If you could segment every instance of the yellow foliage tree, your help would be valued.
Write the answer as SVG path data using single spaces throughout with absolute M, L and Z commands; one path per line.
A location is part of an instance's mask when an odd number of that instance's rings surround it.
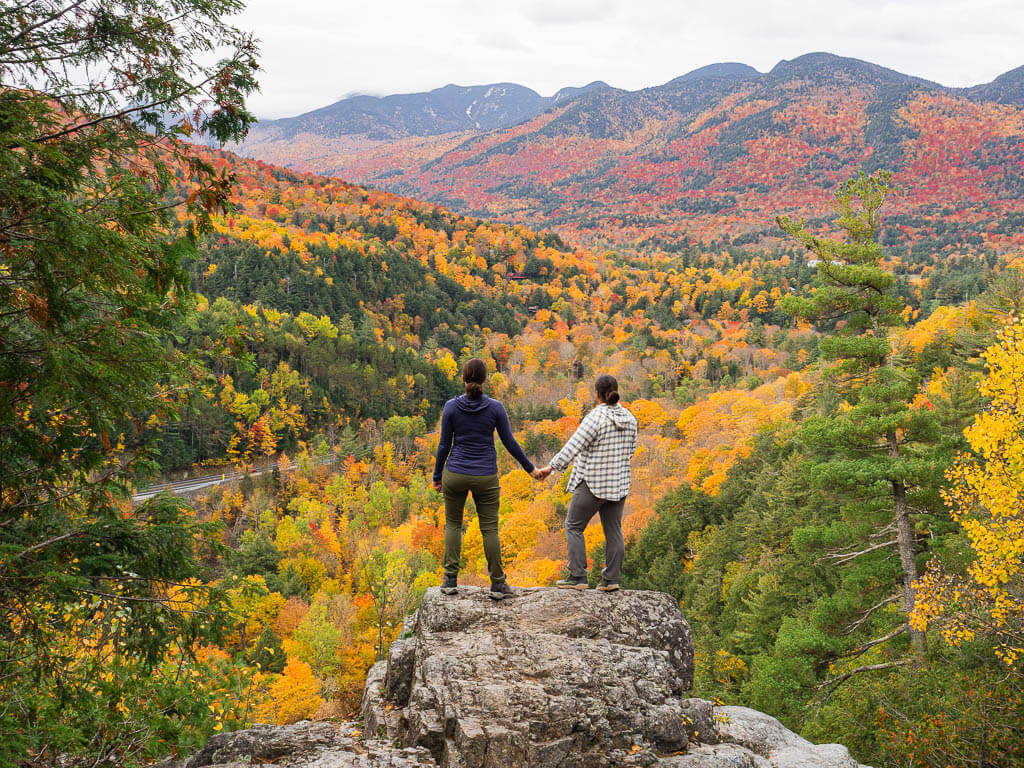
M 528 500 L 534 495 L 534 488 L 529 474 L 517 468 L 506 474 L 501 477 L 500 482 L 503 500 L 519 501 Z
M 569 418 L 576 420 L 582 419 L 583 403 L 576 399 L 570 399 L 567 397 L 558 401 L 558 404 L 564 414 Z
M 251 575 L 244 578 L 239 585 L 227 591 L 228 603 L 234 627 L 228 638 L 231 645 L 244 650 L 248 648 L 249 642 L 255 640 L 262 630 L 271 625 L 285 603 L 285 598 L 277 592 L 269 592 L 263 575 Z
M 672 420 L 672 416 L 658 403 L 645 399 L 635 399 L 629 404 L 629 409 L 636 419 L 641 430 L 659 430 Z
M 462 554 L 465 567 L 464 571 L 468 574 L 481 574 L 486 573 L 485 560 L 482 537 L 475 514 L 471 517 L 466 515 Z
M 939 627 L 946 642 L 954 646 L 980 635 L 992 637 L 997 643 L 996 652 L 1008 666 L 1018 665 L 1024 657 L 1024 451 L 1024 321 L 1014 321 L 999 334 L 997 343 L 986 350 L 983 356 L 988 373 L 978 390 L 991 403 L 964 432 L 972 451 L 961 455 L 946 475 L 952 484 L 944 493 L 946 503 L 968 539 L 975 558 L 967 569 L 967 578 L 959 578 L 934 564 L 916 584 L 917 600 L 910 621 L 920 630 L 931 624 Z
M 436 362 L 437 366 L 446 377 L 453 379 L 458 372 L 458 365 L 451 354 L 446 353 Z
M 503 555 L 506 562 L 528 559 L 532 549 L 536 543 L 539 536 L 547 530 L 544 521 L 529 514 L 526 509 L 515 509 L 511 514 L 503 517 L 500 527 Z
M 565 560 L 555 560 L 548 558 L 540 558 L 525 561 L 520 565 L 513 564 L 509 569 L 509 577 L 510 581 L 520 586 L 545 586 L 553 584 L 565 566 Z
M 301 660 L 293 658 L 287 662 L 283 673 L 269 686 L 268 697 L 258 708 L 258 715 L 261 720 L 281 725 L 294 723 L 312 717 L 323 703 L 323 699 L 319 694 L 318 684 L 309 665 Z

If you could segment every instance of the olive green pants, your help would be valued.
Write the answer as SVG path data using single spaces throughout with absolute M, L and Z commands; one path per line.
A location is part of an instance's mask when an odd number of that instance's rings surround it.
M 467 494 L 472 493 L 477 513 L 489 575 L 492 583 L 503 583 L 506 577 L 502 568 L 498 528 L 500 497 L 499 475 L 478 476 L 451 472 L 445 468 L 442 477 L 442 491 L 445 502 L 445 536 L 444 575 L 456 577 L 460 569 L 463 529 L 463 515 Z

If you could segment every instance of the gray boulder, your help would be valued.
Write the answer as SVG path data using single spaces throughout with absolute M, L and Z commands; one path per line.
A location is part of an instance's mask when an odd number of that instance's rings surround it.
M 664 768 L 864 768 L 851 757 L 845 747 L 835 744 L 815 745 L 785 728 L 778 720 L 756 710 L 734 706 L 715 707 L 712 703 L 698 699 L 686 700 L 695 740 L 684 754 L 661 758 L 660 765 Z
M 522 590 L 516 598 L 495 605 L 484 589 L 464 588 L 454 598 L 429 589 L 419 610 L 412 640 L 415 649 L 403 646 L 389 657 L 384 698 L 402 711 L 397 721 L 382 723 L 391 738 L 428 749 L 441 766 L 456 768 L 527 768 L 654 764 L 657 753 L 685 749 L 688 739 L 681 696 L 692 686 L 693 636 L 670 596 L 651 592 L 587 593 L 548 589 Z M 384 710 L 376 692 L 368 689 L 363 712 Z
M 352 723 L 341 724 L 305 721 L 289 726 L 256 726 L 247 730 L 215 735 L 201 751 L 184 761 L 164 763 L 160 768 L 240 768 L 265 763 L 306 768 L 414 768 L 435 765 L 429 754 L 417 749 L 403 749 L 371 739 L 365 740 Z
M 449 768 L 861 768 L 841 745 L 813 745 L 761 712 L 741 707 L 718 707 L 703 699 L 685 698 L 693 679 L 693 644 L 690 628 L 670 596 L 651 592 L 586 593 L 548 589 L 518 590 L 516 599 L 495 603 L 482 588 L 461 588 L 458 596 L 444 596 L 434 587 L 427 591 L 418 612 L 407 620 L 400 640 L 393 642 L 387 659 L 370 669 L 362 703 L 362 730 L 353 724 L 307 723 L 278 727 L 261 726 L 242 732 L 215 736 L 201 752 L 173 768 L 223 768 L 269 762 L 293 768 L 410 768 L 415 765 Z
M 859 763 L 852 758 L 844 746 L 836 744 L 815 745 L 787 729 L 775 718 L 753 709 L 736 706 L 723 706 L 715 709 L 717 735 L 719 742 L 739 745 L 752 752 L 768 758 L 768 765 L 783 768 L 861 768 Z
M 330 723 L 306 721 L 286 729 L 269 726 L 256 726 L 248 730 L 214 735 L 201 751 L 182 763 L 182 768 L 204 768 L 211 766 L 254 761 L 268 762 L 305 753 L 314 753 L 335 744 L 344 737 L 337 726 Z

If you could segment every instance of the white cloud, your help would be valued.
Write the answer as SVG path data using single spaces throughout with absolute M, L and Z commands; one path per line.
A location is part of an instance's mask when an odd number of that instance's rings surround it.
M 477 43 L 483 48 L 487 48 L 497 51 L 523 52 L 529 53 L 535 50 L 520 37 L 511 34 L 495 31 L 487 31 L 477 37 Z
M 259 116 L 280 117 L 320 107 L 346 92 L 403 93 L 432 89 L 451 82 L 465 85 L 504 81 L 519 82 L 547 96 L 562 87 L 600 79 L 628 90 L 659 84 L 705 64 L 738 60 L 765 72 L 781 60 L 820 50 L 858 58 L 955 87 L 985 82 L 1024 63 L 1020 40 L 1024 38 L 1024 18 L 1017 0 L 757 0 L 718 0 L 708 3 L 655 0 L 526 0 L 510 4 L 472 0 L 378 0 L 374 3 L 324 0 L 251 0 L 235 23 L 262 38 L 262 92 L 250 101 Z
M 608 18 L 614 10 L 614 3 L 610 0 L 537 0 L 526 5 L 524 9 L 524 17 L 537 24 L 550 24 L 565 25 L 600 21 Z

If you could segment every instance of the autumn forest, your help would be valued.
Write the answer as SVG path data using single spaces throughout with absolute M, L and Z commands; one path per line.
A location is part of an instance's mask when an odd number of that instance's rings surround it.
M 1020 765 L 1024 759 L 1024 255 L 1021 103 L 922 91 L 854 67 L 817 80 L 798 66 L 739 85 L 711 78 L 676 84 L 677 96 L 596 91 L 510 128 L 352 144 L 308 136 L 243 139 L 253 118 L 240 105 L 255 86 L 252 42 L 222 18 L 233 2 L 182 3 L 207 22 L 177 29 L 173 47 L 158 19 L 138 20 L 132 3 L 91 1 L 79 15 L 35 26 L 57 6 L 35 1 L 0 26 L 0 742 L 2 765 L 138 765 L 192 752 L 221 730 L 356 715 L 367 672 L 386 652 L 426 589 L 441 584 L 445 505 L 430 483 L 442 404 L 463 390 L 457 372 L 470 356 L 487 362 L 487 392 L 506 405 L 517 440 L 539 467 L 555 454 L 592 406 L 596 375 L 613 373 L 640 430 L 625 515 L 625 588 L 669 592 L 693 627 L 696 646 L 694 695 L 762 709 L 812 741 L 842 742 L 861 763 L 904 768 Z M 499 445 L 501 553 L 513 587 L 550 586 L 565 573 L 566 473 L 537 482 Z M 151 74 L 196 79 L 211 34 L 234 55 L 206 71 L 204 105 L 167 124 L 166 107 L 189 99 Z M 459 584 L 488 584 L 482 538 L 470 503 Z M 133 501 L 149 484 L 238 471 L 241 481 Z M 76 66 L 106 60 L 111 81 L 77 91 L 41 50 Z M 585 531 L 595 582 L 604 557 L 601 527 Z M 148 107 L 126 116 L 108 94 Z

